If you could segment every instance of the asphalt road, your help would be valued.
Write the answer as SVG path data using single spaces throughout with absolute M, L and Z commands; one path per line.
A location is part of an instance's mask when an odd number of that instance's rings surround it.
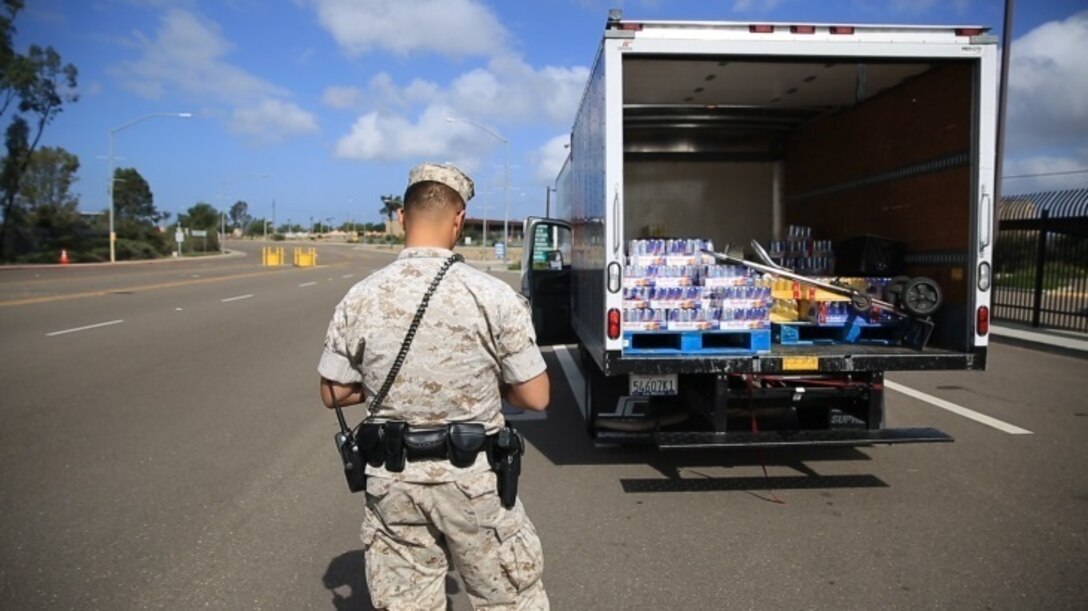
M 342 246 L 319 247 L 321 267 L 262 269 L 253 244 L 241 256 L 115 267 L 0 270 L 0 609 L 75 608 L 368 609 L 358 533 L 362 498 L 347 492 L 333 450 L 334 417 L 318 403 L 315 367 L 331 309 L 352 284 L 391 257 Z M 1031 431 L 1013 435 L 896 391 L 888 394 L 889 426 L 934 425 L 957 438 L 952 444 L 838 450 L 657 453 L 648 450 L 593 447 L 586 435 L 557 351 L 546 352 L 554 398 L 547 416 L 513 416 L 530 441 L 521 496 L 541 535 L 546 553 L 545 580 L 554 609 L 882 608 L 1081 609 L 1088 603 L 1088 409 L 1081 386 L 1087 361 L 999 343 L 992 347 L 988 372 L 891 373 L 894 382 Z M 449 580 L 452 609 L 470 608 L 458 582 Z M 495 272 L 513 283 L 517 275 Z

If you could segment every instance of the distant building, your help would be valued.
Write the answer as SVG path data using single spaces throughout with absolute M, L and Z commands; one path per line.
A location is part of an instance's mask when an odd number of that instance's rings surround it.
M 498 241 L 502 241 L 503 235 L 503 219 L 488 218 L 487 221 L 487 232 L 488 236 L 487 243 L 492 244 Z M 509 219 L 508 226 L 509 241 L 513 244 L 521 244 L 523 237 L 523 219 Z M 483 235 L 484 219 L 472 218 L 466 218 L 464 226 L 464 234 L 471 236 L 476 236 L 477 239 Z

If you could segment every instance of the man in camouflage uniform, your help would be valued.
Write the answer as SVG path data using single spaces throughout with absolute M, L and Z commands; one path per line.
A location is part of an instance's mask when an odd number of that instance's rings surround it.
M 437 288 L 397 378 L 377 413 L 370 414 L 371 399 L 384 381 L 425 292 L 461 235 L 467 201 L 473 196 L 473 181 L 449 165 L 423 164 L 411 170 L 401 218 L 406 232 L 406 246 L 395 261 L 355 285 L 334 310 L 319 367 L 323 403 L 332 408 L 334 395 L 341 406 L 363 402 L 374 421 L 406 421 L 411 428 L 439 428 L 454 422 L 481 422 L 492 435 L 503 426 L 502 401 L 530 410 L 545 410 L 549 399 L 549 383 L 526 301 L 503 282 L 466 264 L 453 264 Z M 502 507 L 496 488 L 498 482 L 483 451 L 472 466 L 457 469 L 447 460 L 409 460 L 401 473 L 367 466 L 366 508 L 362 531 L 368 584 L 373 604 L 380 609 L 445 609 L 445 579 L 449 558 L 462 578 L 474 607 L 513 609 L 548 609 L 548 602 L 541 579 L 543 561 L 540 541 L 519 500 L 511 510 Z

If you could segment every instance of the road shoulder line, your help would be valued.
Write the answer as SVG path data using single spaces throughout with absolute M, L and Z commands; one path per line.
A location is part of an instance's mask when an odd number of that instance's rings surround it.
M 124 321 L 120 319 L 116 320 L 93 324 L 74 328 L 51 332 L 44 334 L 48 337 L 57 336 L 77 332 L 103 327 L 110 326 L 123 323 Z
M 885 380 L 884 387 L 930 404 L 934 406 L 1012 435 L 1032 435 L 1031 431 L 961 406 L 892 381 Z

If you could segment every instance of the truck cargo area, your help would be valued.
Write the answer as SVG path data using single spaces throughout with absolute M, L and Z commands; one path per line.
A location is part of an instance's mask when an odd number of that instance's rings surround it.
M 623 239 L 658 237 L 711 239 L 719 250 L 730 243 L 737 254 L 754 238 L 764 244 L 783 239 L 789 225 L 810 226 L 813 238 L 835 244 L 835 275 L 865 275 L 858 270 L 933 278 L 944 292 L 944 303 L 933 318 L 934 329 L 927 348 L 921 351 L 881 340 L 839 345 L 820 336 L 799 346 L 774 342 L 764 357 L 813 354 L 828 358 L 820 369 L 840 371 L 857 364 L 865 369 L 957 369 L 981 366 L 973 356 L 975 273 L 968 253 L 975 241 L 978 155 L 974 119 L 977 108 L 977 62 L 927 59 L 762 58 L 750 56 L 662 56 L 631 54 L 623 58 Z M 638 359 L 661 360 L 666 355 L 629 350 L 611 357 L 610 371 L 638 371 Z M 709 355 L 691 371 L 721 370 L 723 362 L 732 362 L 742 371 L 751 369 L 743 358 Z

